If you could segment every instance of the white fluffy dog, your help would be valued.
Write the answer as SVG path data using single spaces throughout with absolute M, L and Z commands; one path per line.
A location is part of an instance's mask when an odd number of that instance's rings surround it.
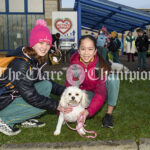
M 111 64 L 111 71 L 113 71 L 122 72 L 120 71 L 127 73 L 129 72 L 129 69 L 125 66 L 122 64 L 112 62 L 114 61 L 109 60 Z
M 66 119 L 67 122 L 76 122 L 81 111 L 82 112 L 86 107 L 87 109 L 88 103 L 88 96 L 84 90 L 82 90 L 75 86 L 70 86 L 72 87 L 67 87 L 63 93 L 60 100 L 60 105 L 65 108 L 68 108 L 66 107 L 71 106 L 73 108 L 72 112 L 65 114 L 67 113 L 60 112 L 59 118 L 58 121 L 56 128 L 55 132 L 54 130 L 54 135 L 59 135 L 61 132 L 62 125 Z M 83 128 L 80 128 L 79 131 L 82 135 L 86 133 L 85 132 L 84 133 Z
M 111 70 L 114 71 L 121 72 L 122 71 L 126 73 L 130 72 L 129 71 L 129 69 L 125 66 L 122 64 L 116 63 L 112 63 L 111 66 Z

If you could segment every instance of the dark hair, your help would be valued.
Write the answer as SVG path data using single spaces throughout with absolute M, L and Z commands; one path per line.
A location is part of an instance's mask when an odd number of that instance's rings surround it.
M 130 30 L 127 35 L 128 36 L 129 36 L 130 32 L 132 36 L 132 32 Z
M 56 33 L 56 35 L 59 39 L 60 37 L 60 33 Z
M 140 28 L 135 31 L 137 32 L 143 32 L 143 30 L 144 29 Z
M 107 75 L 109 75 L 111 70 L 111 68 L 110 64 L 107 63 L 100 54 L 98 54 L 99 60 L 99 72 L 98 76 L 100 77 L 101 76 L 101 72 L 103 68 L 103 73 L 107 72 Z
M 82 40 L 87 39 L 89 39 L 93 41 L 95 48 L 96 49 L 97 48 L 96 44 L 96 40 L 95 37 L 94 37 L 91 35 L 85 35 L 83 36 L 79 39 L 78 48 L 80 47 Z
M 99 78 L 101 74 L 101 69 L 102 71 L 102 68 L 105 73 L 107 71 L 109 75 L 110 69 L 110 65 L 103 59 L 101 55 L 97 53 L 99 58 L 99 64 L 98 62 L 99 66 L 98 65 L 99 69 Z M 84 35 L 86 36 L 82 36 L 79 41 L 78 47 L 80 47 L 82 40 L 87 39 L 87 38 L 93 41 L 95 48 L 96 49 L 97 48 L 96 44 L 96 40 L 93 36 L 89 35 Z
M 35 57 L 38 61 L 40 65 L 41 64 L 45 61 L 45 57 L 43 56 L 38 56 L 36 52 L 33 48 L 29 47 L 25 47 L 23 50 L 23 52 L 27 54 L 27 55 L 33 57 L 31 56 Z

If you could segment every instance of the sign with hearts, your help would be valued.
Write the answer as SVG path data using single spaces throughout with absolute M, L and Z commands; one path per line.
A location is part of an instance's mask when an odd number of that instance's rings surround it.
M 67 19 L 61 20 L 63 19 L 58 19 L 58 21 L 57 19 L 55 23 L 55 27 L 60 33 L 64 34 L 68 32 L 71 28 L 72 26 L 72 24 L 71 20 Z
M 75 11 L 53 11 L 52 14 L 52 34 L 60 33 L 60 35 L 59 42 L 60 40 L 59 46 L 61 49 L 66 50 L 70 49 L 72 45 L 75 45 L 75 49 L 77 49 L 77 37 L 78 33 L 77 26 L 77 12 Z

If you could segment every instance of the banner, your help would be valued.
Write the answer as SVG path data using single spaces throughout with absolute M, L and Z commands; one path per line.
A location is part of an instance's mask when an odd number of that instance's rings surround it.
M 52 32 L 53 34 L 58 33 L 60 33 L 61 37 L 60 35 L 60 49 L 64 49 L 69 50 L 74 43 L 75 45 L 75 49 L 77 49 L 77 12 L 73 11 L 54 11 L 56 12 L 52 12 Z

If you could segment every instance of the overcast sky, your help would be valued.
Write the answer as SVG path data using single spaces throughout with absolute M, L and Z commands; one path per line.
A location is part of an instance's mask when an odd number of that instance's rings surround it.
M 109 0 L 111 1 L 119 3 L 125 5 L 130 6 L 136 8 L 150 8 L 150 0 Z M 62 7 L 65 8 L 70 8 L 74 7 L 74 4 L 75 0 L 62 0 Z

